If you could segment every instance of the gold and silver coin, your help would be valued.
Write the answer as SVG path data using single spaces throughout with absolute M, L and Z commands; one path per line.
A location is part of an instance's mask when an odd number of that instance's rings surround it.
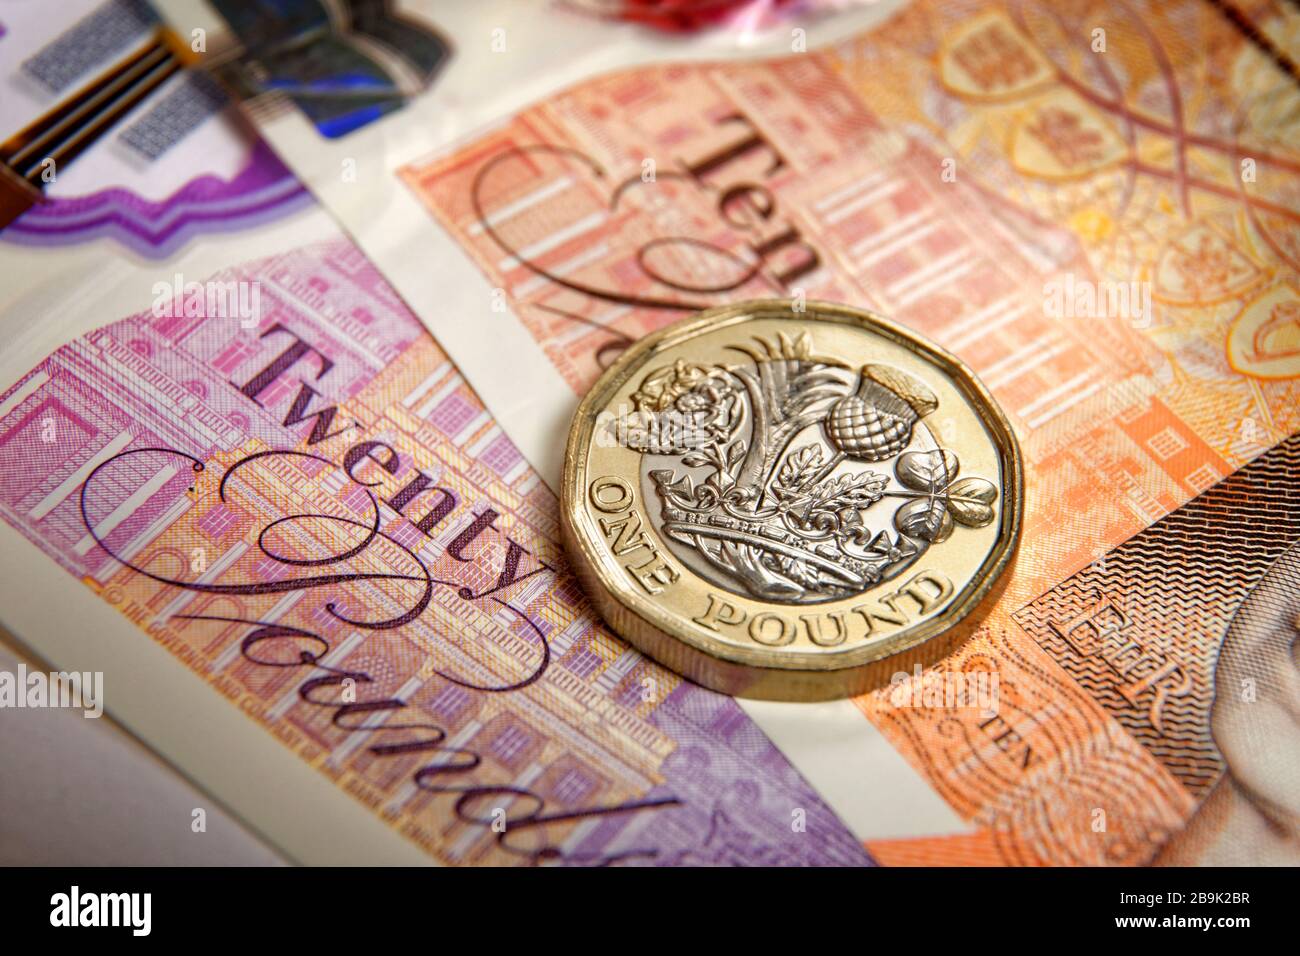
M 578 574 L 607 623 L 636 647 L 692 681 L 733 695 L 810 701 L 860 693 L 885 683 L 891 673 L 946 652 L 953 627 L 986 597 L 1014 550 L 1020 527 L 1023 491 L 1020 453 L 1007 419 L 970 370 L 953 356 L 876 314 L 839 305 L 764 299 L 706 311 L 637 342 L 601 377 L 581 404 L 568 439 L 563 484 L 563 533 Z

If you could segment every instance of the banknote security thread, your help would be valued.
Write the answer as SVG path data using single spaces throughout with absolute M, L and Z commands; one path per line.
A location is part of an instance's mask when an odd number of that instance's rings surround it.
M 956 635 L 951 629 L 988 595 L 1015 550 L 1023 505 L 1023 469 L 1015 435 L 993 399 L 963 362 L 877 314 L 842 305 L 758 299 L 705 311 L 641 340 L 602 375 L 578 407 L 565 454 L 562 515 L 565 541 L 579 576 L 609 624 L 642 651 L 698 683 L 737 696 L 810 701 L 852 695 L 880 686 L 892 671 L 943 655 Z

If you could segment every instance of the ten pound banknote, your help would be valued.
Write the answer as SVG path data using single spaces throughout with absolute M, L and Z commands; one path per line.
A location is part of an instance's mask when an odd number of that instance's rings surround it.
M 887 691 L 858 700 L 862 711 L 975 829 L 972 835 L 867 844 L 883 862 L 1131 863 L 1222 858 L 1225 832 L 1253 833 L 1237 850 L 1239 860 L 1300 859 L 1295 783 L 1300 770 L 1294 605 L 1278 605 L 1293 578 L 1297 470 L 1293 438 L 1300 424 L 1300 90 L 1288 50 L 1300 48 L 1300 14 L 1286 5 L 1259 7 L 1254 38 L 1213 4 L 1192 0 L 1137 4 L 927 1 L 909 4 L 878 29 L 822 49 L 762 62 L 642 67 L 588 81 L 500 123 L 473 140 L 394 169 L 437 224 L 403 238 L 404 248 L 444 249 L 440 229 L 470 255 L 487 281 L 477 285 L 453 264 L 440 265 L 444 283 L 483 294 L 416 306 L 523 449 L 548 463 L 553 436 L 535 433 L 538 419 L 562 423 L 582 392 L 628 343 L 701 307 L 762 294 L 827 299 L 874 307 L 921 331 L 971 364 L 1010 414 L 1027 461 L 1027 507 L 1022 550 L 999 601 L 937 675 L 997 675 L 998 708 L 900 707 Z M 505 358 L 493 343 L 525 343 Z M 392 275 L 406 267 L 379 256 Z
M 0 395 L 0 517 L 67 571 L 66 587 L 89 587 L 103 608 L 74 624 L 84 642 L 105 642 L 106 616 L 120 615 L 138 627 L 138 642 L 155 642 L 277 741 L 439 862 L 455 863 L 862 864 L 871 861 L 856 840 L 732 700 L 683 682 L 614 639 L 594 618 L 559 554 L 556 501 L 434 342 L 354 246 L 341 237 L 225 270 L 60 348 Z M 193 720 L 193 713 L 163 712 L 144 736 L 162 736 L 158 722 Z M 187 745 L 199 751 L 231 745 L 199 736 Z M 44 564 L 21 574 L 36 594 Z M 58 609 L 49 607 L 44 628 L 60 627 Z M 163 695 L 153 672 L 145 693 Z

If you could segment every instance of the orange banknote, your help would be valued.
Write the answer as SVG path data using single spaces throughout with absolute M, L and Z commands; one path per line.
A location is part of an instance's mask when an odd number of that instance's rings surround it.
M 397 174 L 493 287 L 495 320 L 518 323 L 536 350 L 504 361 L 491 342 L 450 350 L 491 405 L 501 386 L 563 381 L 567 398 L 541 388 L 562 414 L 628 343 L 699 308 L 759 295 L 846 301 L 890 314 L 967 360 L 1009 413 L 1026 459 L 1026 516 L 1021 551 L 996 602 L 965 627 L 972 637 L 938 672 L 997 674 L 1001 695 L 997 710 L 900 706 L 888 689 L 858 700 L 861 710 L 974 828 L 973 834 L 869 844 L 883 862 L 1135 863 L 1216 858 L 1237 798 L 1260 817 L 1248 853 L 1300 859 L 1294 798 L 1300 748 L 1278 735 L 1261 758 L 1251 724 L 1276 707 L 1296 713 L 1294 658 L 1272 653 L 1254 674 L 1250 699 L 1221 720 L 1225 689 L 1214 678 L 1234 640 L 1248 659 L 1264 624 L 1240 620 L 1261 587 L 1284 593 L 1296 506 L 1295 432 L 1300 431 L 1300 82 L 1286 50 L 1300 48 L 1300 15 L 1286 6 L 1261 5 L 1249 31 L 1204 0 L 1127 5 L 932 0 L 910 4 L 878 28 L 827 47 L 754 63 L 651 65 L 590 80 L 502 122 L 472 141 L 403 166 Z M 497 417 L 521 442 L 524 426 L 502 407 Z

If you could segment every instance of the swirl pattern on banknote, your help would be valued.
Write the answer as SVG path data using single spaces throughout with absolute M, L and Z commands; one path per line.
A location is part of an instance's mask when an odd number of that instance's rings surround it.
M 339 239 L 227 270 L 211 282 L 260 285 L 261 322 L 205 313 L 202 298 L 123 319 L 63 346 L 0 396 L 0 517 L 104 600 L 104 613 L 122 614 L 275 738 L 439 861 L 510 864 L 705 863 L 867 863 L 862 847 L 733 701 L 682 681 L 614 638 L 599 624 L 569 573 L 557 542 L 557 504 L 437 346 L 354 246 Z

